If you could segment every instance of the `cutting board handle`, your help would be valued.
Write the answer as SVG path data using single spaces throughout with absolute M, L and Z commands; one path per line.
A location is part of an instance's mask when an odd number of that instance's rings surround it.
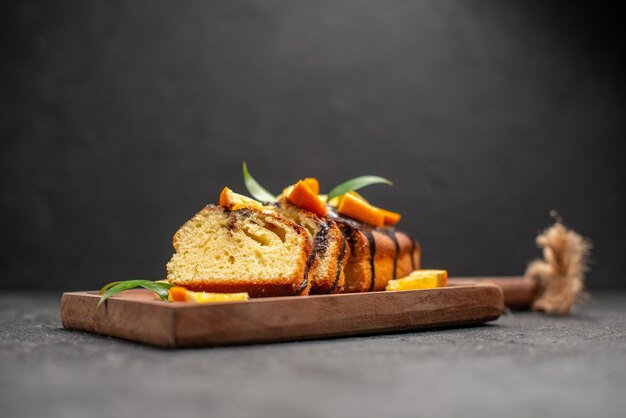
M 472 282 L 487 283 L 495 284 L 501 288 L 503 292 L 506 306 L 520 308 L 529 308 L 539 295 L 540 287 L 538 282 L 529 277 L 515 276 L 498 276 L 496 277 L 460 277 L 450 278 L 449 281 L 451 284 Z

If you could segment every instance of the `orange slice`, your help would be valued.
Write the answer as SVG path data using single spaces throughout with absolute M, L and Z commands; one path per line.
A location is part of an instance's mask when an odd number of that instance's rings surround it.
M 224 187 L 220 194 L 219 201 L 220 206 L 230 210 L 235 210 L 247 207 L 250 207 L 262 210 L 264 207 L 262 204 L 253 199 L 237 193 L 235 193 L 230 189 L 228 187 Z
M 174 286 L 169 289 L 168 296 L 168 301 L 181 301 L 183 302 L 187 300 L 187 291 L 184 287 L 178 286 Z
M 319 194 L 319 183 L 317 179 L 315 178 L 304 178 L 303 182 L 311 191 L 317 195 Z
M 226 208 L 230 208 L 231 204 L 232 197 L 233 191 L 227 187 L 224 187 L 221 192 L 219 198 L 219 206 Z
M 220 293 L 198 292 L 188 290 L 181 286 L 174 286 L 169 289 L 168 301 L 183 302 L 210 303 L 217 302 L 244 301 L 249 299 L 248 293 Z
M 400 220 L 402 216 L 398 213 L 379 208 L 379 210 L 383 213 L 384 217 L 384 225 L 393 225 L 397 224 Z
M 343 199 L 346 195 L 351 195 L 351 196 L 364 202 L 365 203 L 369 204 L 369 202 L 361 195 L 355 191 L 351 191 L 344 194 L 337 196 L 333 198 L 327 202 L 330 206 L 337 208 L 340 204 Z
M 359 199 L 364 202 L 369 204 L 369 200 L 368 202 L 362 195 L 355 191 L 351 191 L 347 193 L 347 194 L 352 196 L 358 199 Z
M 302 180 L 298 181 L 298 182 L 287 196 L 287 200 L 291 203 L 305 210 L 307 210 L 321 217 L 327 214 L 327 209 L 323 202 L 319 198 Z
M 241 301 L 245 301 L 249 299 L 249 294 L 244 292 L 240 293 L 218 293 L 200 292 L 196 292 L 188 291 L 188 302 L 205 303 L 226 302 Z
M 411 290 L 424 289 L 440 287 L 445 287 L 447 283 L 447 270 L 415 270 L 407 276 L 403 278 L 389 281 L 386 287 L 386 291 Z
M 384 224 L 384 215 L 381 210 L 371 205 L 359 196 L 356 196 L 351 193 L 346 193 L 341 200 L 338 207 L 338 212 L 341 214 L 376 227 L 382 227 Z

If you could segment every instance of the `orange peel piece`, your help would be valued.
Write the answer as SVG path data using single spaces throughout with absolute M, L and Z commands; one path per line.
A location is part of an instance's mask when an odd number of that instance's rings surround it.
M 384 225 L 389 225 L 389 226 L 397 224 L 400 220 L 402 216 L 398 213 L 390 211 L 385 209 L 379 208 L 379 210 L 383 213 L 384 219 Z
M 243 208 L 250 207 L 262 210 L 264 207 L 262 204 L 253 199 L 240 194 L 234 192 L 230 189 L 228 187 L 224 187 L 221 192 L 219 198 L 219 205 L 224 208 L 230 210 L 237 210 Z
M 363 199 L 350 193 L 346 193 L 341 200 L 337 210 L 341 214 L 376 227 L 383 227 L 385 217 L 383 212 L 378 208 L 369 204 Z
M 329 205 L 338 208 L 341 202 L 346 195 L 349 195 L 364 202 L 364 203 L 369 204 L 369 202 L 361 195 L 355 191 L 351 191 L 344 194 L 342 194 L 331 199 L 327 202 Z
M 439 287 L 446 287 L 448 274 L 446 270 L 415 270 L 405 277 L 400 279 L 389 281 L 386 287 L 386 291 L 410 290 L 429 289 Z
M 319 189 L 320 191 L 318 179 L 314 178 L 304 178 L 303 182 L 311 191 L 317 195 L 319 195 Z
M 245 292 L 239 293 L 220 293 L 198 292 L 188 290 L 184 287 L 180 286 L 173 286 L 169 289 L 168 296 L 168 301 L 175 302 L 185 302 L 208 303 L 222 302 L 241 301 L 245 301 L 249 299 L 249 295 Z
M 312 190 L 301 180 L 298 182 L 287 196 L 287 200 L 294 205 L 311 212 L 321 217 L 326 215 L 327 209 L 323 202 L 319 198 L 317 194 Z
M 173 286 L 169 288 L 168 295 L 168 301 L 172 301 L 181 302 L 187 301 L 187 289 L 181 286 Z
M 250 298 L 247 292 L 235 293 L 220 293 L 200 292 L 188 291 L 187 302 L 206 303 L 229 302 L 246 301 Z
M 227 187 L 224 187 L 221 192 L 219 198 L 219 206 L 230 209 L 231 205 L 233 191 Z
M 364 202 L 369 204 L 369 200 L 368 202 L 362 195 L 355 191 L 351 191 L 347 193 L 345 193 L 352 196 L 358 199 L 359 199 Z

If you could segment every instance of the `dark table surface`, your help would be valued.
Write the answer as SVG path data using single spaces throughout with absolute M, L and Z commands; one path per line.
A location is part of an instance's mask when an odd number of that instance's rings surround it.
M 490 325 L 431 331 L 304 342 L 170 351 L 63 329 L 59 320 L 59 294 L 37 294 L 11 293 L 0 296 L 0 416 L 6 417 L 153 417 L 157 416 L 310 417 L 359 417 L 420 416 L 478 417 L 491 416 L 522 417 L 626 417 L 626 292 L 598 293 L 570 317 L 554 317 L 528 312 L 511 312 Z

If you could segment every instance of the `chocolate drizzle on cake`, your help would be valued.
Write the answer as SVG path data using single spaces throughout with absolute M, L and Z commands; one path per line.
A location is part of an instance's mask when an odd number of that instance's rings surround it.
M 301 293 L 308 285 L 308 276 L 312 266 L 315 262 L 317 257 L 325 252 L 328 245 L 328 236 L 329 227 L 327 223 L 320 221 L 319 223 L 320 229 L 314 238 L 313 247 L 312 251 L 306 262 L 305 270 L 304 271 L 303 280 L 297 290 L 297 293 Z
M 330 228 L 327 223 L 320 221 L 319 224 L 320 228 L 314 239 L 313 246 L 313 252 L 315 255 L 319 255 L 323 254 L 326 250 L 328 245 L 328 233 Z
M 396 235 L 396 231 L 392 228 L 387 228 L 389 229 L 385 229 L 385 232 L 394 243 L 395 249 L 393 265 L 393 269 L 392 278 L 394 280 L 396 279 L 397 263 L 399 253 L 400 249 L 398 241 Z
M 303 276 L 303 280 L 302 282 L 296 291 L 297 295 L 303 292 L 306 288 L 308 284 L 308 275 L 310 270 L 312 266 L 315 261 L 315 252 L 313 251 L 306 261 L 306 263 Z
M 333 284 L 331 288 L 328 293 L 332 293 L 336 290 L 343 268 L 343 262 L 345 258 L 347 241 L 343 233 L 341 233 L 342 243 L 337 265 L 337 270 Z

